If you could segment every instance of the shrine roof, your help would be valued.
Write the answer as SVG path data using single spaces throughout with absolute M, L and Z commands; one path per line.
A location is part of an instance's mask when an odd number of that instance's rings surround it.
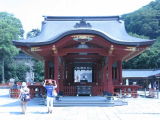
M 145 45 L 149 45 L 153 44 L 154 40 L 150 40 L 133 37 L 131 36 L 126 32 L 124 23 L 120 18 L 119 16 L 67 16 L 44 16 L 44 21 L 42 22 L 42 26 L 40 35 L 36 37 L 32 38 L 25 39 L 19 40 L 15 40 L 12 42 L 16 45 L 23 46 L 35 46 L 46 45 L 57 42 L 58 41 L 62 38 L 68 35 L 77 34 L 93 34 L 98 35 L 102 37 L 106 40 L 111 42 L 112 43 L 123 45 L 138 46 Z
M 155 76 L 159 76 L 160 74 L 160 69 L 154 70 L 156 69 L 124 69 L 122 72 L 122 77 L 125 78 L 146 78 Z

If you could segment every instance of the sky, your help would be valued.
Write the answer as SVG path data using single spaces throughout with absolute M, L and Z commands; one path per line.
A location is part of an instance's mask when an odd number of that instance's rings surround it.
M 148 4 L 152 1 L 155 1 L 153 0 L 0 0 L 0 12 L 7 12 L 12 14 L 22 22 L 23 28 L 25 32 L 26 33 L 36 28 L 41 29 L 41 23 L 43 20 L 43 16 L 49 16 L 47 15 L 54 16 L 106 16 L 121 15 L 123 14 L 132 12 Z

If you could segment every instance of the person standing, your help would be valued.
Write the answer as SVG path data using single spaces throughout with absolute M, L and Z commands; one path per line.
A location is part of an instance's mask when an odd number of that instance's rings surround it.
M 45 80 L 44 85 L 45 89 L 46 87 L 47 95 L 47 103 L 48 113 L 52 113 L 53 103 L 55 99 L 56 96 L 55 93 L 56 95 L 55 91 L 56 93 L 55 88 L 57 88 L 57 84 L 55 80 L 49 79 L 50 80 Z M 48 81 L 48 85 L 47 83 Z
M 19 98 L 21 102 L 22 113 L 25 114 L 26 112 L 27 107 L 27 103 L 30 99 L 29 93 L 30 91 L 28 87 L 27 86 L 26 82 L 22 82 L 22 86 L 21 86 Z

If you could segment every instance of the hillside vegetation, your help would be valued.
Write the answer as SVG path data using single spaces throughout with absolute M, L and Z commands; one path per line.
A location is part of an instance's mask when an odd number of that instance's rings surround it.
M 127 62 L 124 62 L 123 67 L 123 68 L 128 69 L 156 69 L 160 68 L 160 0 L 156 0 L 136 11 L 135 12 L 123 15 L 122 18 L 125 22 L 126 29 L 128 33 L 132 34 L 136 34 L 136 36 L 145 36 L 149 38 L 147 39 L 155 39 L 156 41 L 151 47 L 151 48 L 145 51 L 145 52 L 138 56 Z

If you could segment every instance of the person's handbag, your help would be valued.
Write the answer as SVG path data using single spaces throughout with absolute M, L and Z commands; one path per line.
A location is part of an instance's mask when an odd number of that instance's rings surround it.
M 26 94 L 26 101 L 29 101 L 30 99 L 30 95 L 28 94 Z
M 21 101 L 29 101 L 30 99 L 30 95 L 28 94 L 22 94 L 21 97 Z
M 55 89 L 53 92 L 53 96 L 57 97 L 56 96 L 58 95 Z

